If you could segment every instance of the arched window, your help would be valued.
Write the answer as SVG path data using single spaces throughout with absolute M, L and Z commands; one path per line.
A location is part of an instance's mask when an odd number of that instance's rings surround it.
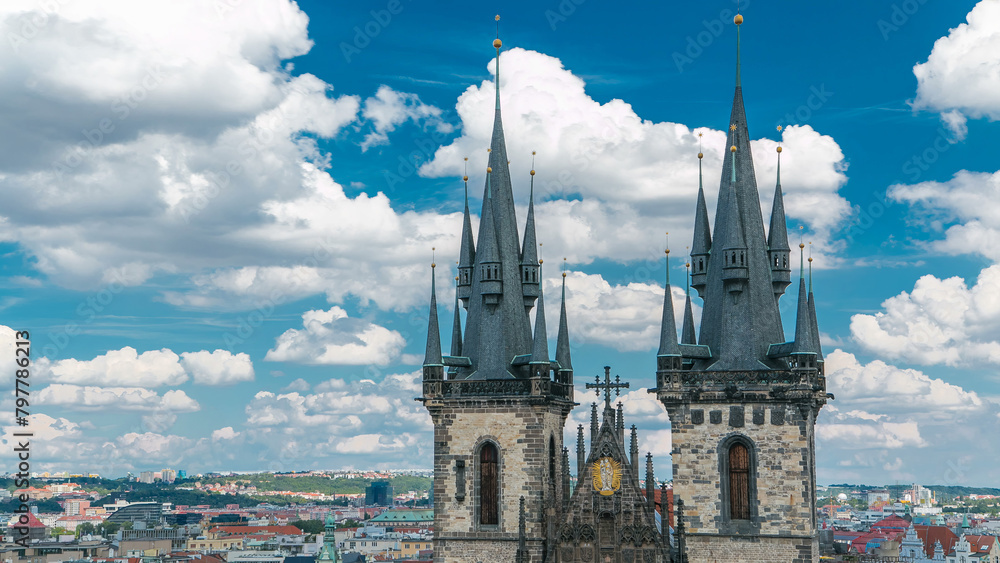
M 499 490 L 499 457 L 497 447 L 491 443 L 486 443 L 480 449 L 480 470 L 479 489 L 480 511 L 480 525 L 497 525 L 499 508 L 498 496 Z
M 738 442 L 729 447 L 729 483 L 730 505 L 730 520 L 750 520 L 750 457 L 748 448 L 745 444 Z

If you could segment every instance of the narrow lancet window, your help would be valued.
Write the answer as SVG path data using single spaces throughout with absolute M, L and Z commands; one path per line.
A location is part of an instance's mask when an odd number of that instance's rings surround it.
M 498 452 L 496 446 L 491 443 L 485 443 L 480 450 L 480 525 L 498 525 L 498 509 L 499 475 Z
M 736 443 L 731 446 L 729 450 L 730 519 L 735 520 L 750 520 L 750 458 L 748 448 L 743 443 Z

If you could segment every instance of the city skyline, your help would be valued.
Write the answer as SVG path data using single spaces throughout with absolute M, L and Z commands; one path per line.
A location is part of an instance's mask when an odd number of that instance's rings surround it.
M 33 333 L 32 470 L 75 468 L 113 476 L 166 467 L 271 471 L 389 466 L 431 467 L 430 420 L 418 402 L 432 259 L 436 261 L 443 347 L 449 346 L 466 156 L 471 209 L 479 213 L 492 117 L 494 6 L 433 10 L 401 0 L 356 8 L 312 1 L 220 2 L 62 6 L 32 24 L 30 1 L 0 8 L 8 46 L 0 49 L 2 96 L 0 151 L 3 249 L 0 325 Z M 765 223 L 770 210 L 779 140 L 790 243 L 808 243 L 832 400 L 816 425 L 819 483 L 904 481 L 987 486 L 1000 480 L 993 434 L 1000 421 L 999 308 L 995 196 L 1000 180 L 988 141 L 996 126 L 995 79 L 976 65 L 999 67 L 998 0 L 941 5 L 913 0 L 843 8 L 743 4 L 742 80 Z M 713 218 L 735 67 L 734 3 L 719 1 L 632 14 L 602 4 L 566 1 L 543 5 L 516 2 L 501 9 L 500 87 L 519 232 L 523 232 L 533 151 L 537 224 L 546 296 L 553 305 L 565 270 L 578 403 L 566 427 L 568 444 L 596 398 L 582 387 L 607 365 L 633 385 L 621 400 L 659 468 L 670 464 L 667 414 L 651 395 L 664 275 L 663 248 L 668 230 L 675 312 L 683 312 L 684 249 L 690 245 L 700 150 L 705 153 L 705 191 Z M 786 337 L 794 332 L 794 288 L 780 302 Z M 13 365 L 5 368 L 3 406 L 13 408 Z M 16 427 L 4 423 L 5 457 Z M 549 305 L 550 344 L 558 324 Z

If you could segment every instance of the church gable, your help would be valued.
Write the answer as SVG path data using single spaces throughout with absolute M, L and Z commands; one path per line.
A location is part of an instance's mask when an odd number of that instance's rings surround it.
M 606 397 L 603 421 L 595 437 L 592 433 L 590 450 L 578 472 L 577 487 L 568 502 L 565 519 L 559 528 L 556 555 L 559 562 L 602 562 L 608 560 L 629 563 L 657 563 L 667 561 L 669 548 L 657 528 L 654 508 L 640 484 L 635 430 L 633 426 L 631 452 L 626 452 L 624 425 L 620 408 L 617 418 L 606 389 Z M 647 457 L 647 481 L 653 482 L 651 455 Z M 596 404 L 593 412 L 592 429 L 596 427 Z M 591 387 L 605 388 L 602 383 Z

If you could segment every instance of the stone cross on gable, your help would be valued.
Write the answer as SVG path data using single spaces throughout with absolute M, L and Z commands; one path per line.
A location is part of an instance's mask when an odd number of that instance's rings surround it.
M 595 394 L 599 397 L 602 389 L 604 390 L 605 398 L 605 409 L 611 409 L 611 403 L 610 394 L 613 389 L 617 398 L 620 393 L 620 389 L 629 389 L 629 382 L 622 382 L 617 374 L 613 383 L 610 378 L 610 366 L 604 366 L 605 374 L 604 383 L 602 383 L 599 376 L 595 376 L 595 383 L 586 383 L 586 389 L 595 389 Z

